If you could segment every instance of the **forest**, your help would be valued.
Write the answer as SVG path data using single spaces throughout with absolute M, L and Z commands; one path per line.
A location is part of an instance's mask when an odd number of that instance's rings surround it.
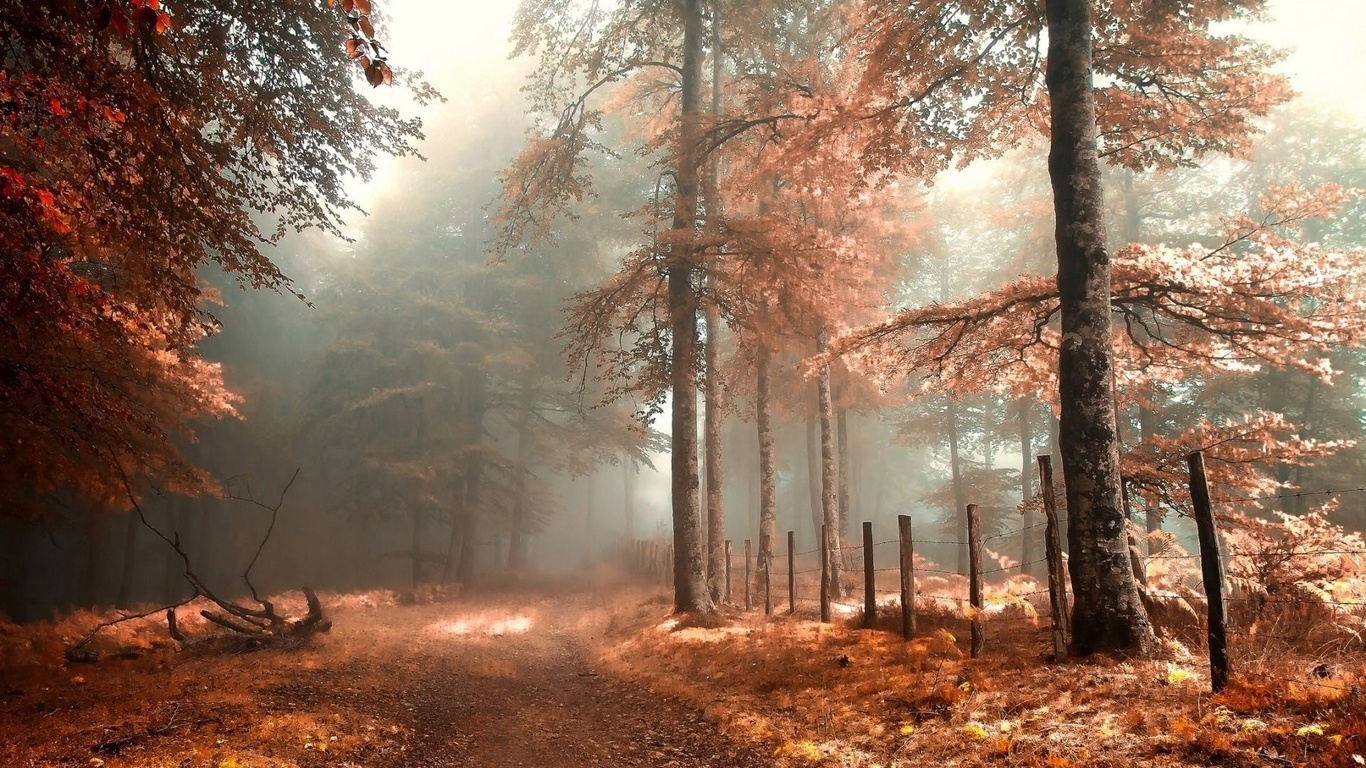
M 525 0 L 513 4 L 403 0 L 68 0 L 0 3 L 0 766 L 905 766 L 1366 766 L 1366 278 L 1366 90 L 1352 81 L 1366 11 L 1353 0 Z

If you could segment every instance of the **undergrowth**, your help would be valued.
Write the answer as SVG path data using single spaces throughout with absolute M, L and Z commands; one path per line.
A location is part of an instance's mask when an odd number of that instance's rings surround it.
M 1026 768 L 1241 765 L 1360 766 L 1366 764 L 1366 701 L 1359 698 L 1358 676 L 1366 673 L 1359 656 L 1342 657 L 1312 682 L 1296 682 L 1318 659 L 1309 647 L 1281 648 L 1275 660 L 1279 675 L 1237 677 L 1223 694 L 1210 696 L 1207 664 L 1187 641 L 1168 635 L 1157 658 L 1127 661 L 1105 657 L 1050 663 L 1050 628 L 1032 611 L 1007 605 L 987 621 L 988 647 L 981 659 L 968 658 L 968 622 L 959 612 L 930 603 L 918 607 L 917 634 L 910 642 L 901 641 L 899 608 L 883 607 L 872 630 L 862 629 L 858 614 L 828 626 L 807 615 L 726 614 L 722 627 L 675 620 L 656 601 L 641 601 L 634 620 L 620 620 L 599 650 L 602 665 L 659 693 L 692 702 L 730 735 L 764 745 L 785 766 L 1019 766 Z

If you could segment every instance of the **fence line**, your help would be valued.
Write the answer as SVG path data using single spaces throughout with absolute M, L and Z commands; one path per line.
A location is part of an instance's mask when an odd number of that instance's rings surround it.
M 832 606 L 841 614 L 859 616 L 864 628 L 876 627 L 880 613 L 895 607 L 900 611 L 902 636 L 910 640 L 916 633 L 917 614 L 926 612 L 969 624 L 971 653 L 975 656 L 989 644 L 992 626 L 1016 627 L 1025 623 L 1052 634 L 1053 658 L 1065 658 L 1070 638 L 1067 574 L 1061 548 L 1061 530 L 1052 483 L 1050 456 L 1039 456 L 1039 468 L 1045 521 L 983 536 L 974 521 L 976 505 L 969 505 L 969 542 L 914 538 L 909 516 L 898 516 L 898 538 L 873 541 L 870 523 L 862 523 L 863 542 L 841 541 L 839 551 L 845 567 L 839 584 L 829 577 L 833 539 L 821 535 L 818 547 L 794 552 L 795 533 L 788 530 L 786 551 L 761 560 L 757 570 L 745 559 L 743 596 L 746 610 L 754 609 L 751 588 L 760 588 L 766 613 L 785 588 L 789 615 L 819 609 L 822 621 L 830 622 Z M 1330 592 L 1298 598 L 1293 594 L 1228 594 L 1223 567 L 1229 560 L 1331 556 L 1366 556 L 1366 549 L 1313 549 L 1221 554 L 1213 504 L 1364 492 L 1366 487 L 1243 498 L 1212 498 L 1203 475 L 1203 457 L 1197 452 L 1188 457 L 1194 512 L 1201 544 L 1199 553 L 1150 553 L 1144 561 L 1199 561 L 1201 586 L 1205 589 L 1204 621 L 1198 626 L 1210 657 L 1210 684 L 1216 693 L 1236 678 L 1268 680 L 1358 696 L 1360 689 L 1322 681 L 1333 672 L 1321 659 L 1333 652 L 1332 667 L 1342 664 L 1348 642 L 1366 663 L 1366 599 L 1338 599 Z M 1018 536 L 1043 527 L 1045 557 L 983 569 L 980 560 L 981 547 L 987 542 Z M 642 541 L 629 548 L 636 571 L 667 583 L 673 580 L 673 547 L 668 542 Z M 916 563 L 915 546 L 969 546 L 969 574 L 930 563 Z M 986 586 L 985 577 L 1003 574 L 1029 574 L 1037 564 L 1047 565 L 1047 587 L 1017 593 L 1007 586 Z M 1297 616 L 1283 611 L 1288 606 L 1316 606 L 1330 612 L 1332 623 L 1301 623 L 1301 634 L 1274 622 Z M 919 576 L 966 580 L 966 595 L 924 591 L 914 580 Z M 1264 672 L 1269 661 L 1286 668 L 1291 658 L 1304 662 L 1305 677 Z M 863 582 L 863 601 L 857 600 L 860 576 Z M 799 569 L 796 559 L 815 557 L 815 565 L 808 558 Z M 728 578 L 724 594 L 732 593 Z

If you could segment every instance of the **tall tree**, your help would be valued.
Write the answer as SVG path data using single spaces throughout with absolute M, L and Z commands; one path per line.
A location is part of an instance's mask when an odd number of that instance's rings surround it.
M 1122 503 L 1111 350 L 1110 274 L 1103 206 L 1092 69 L 1091 0 L 1046 0 L 1049 41 L 1047 82 L 1051 107 L 1049 167 L 1055 206 L 1061 341 L 1059 352 L 1060 439 L 1069 516 L 1070 574 L 1074 592 L 1072 649 L 1083 656 L 1099 650 L 1148 651 L 1153 637 L 1129 562 L 1126 528 L 1127 514 Z
M 715 608 L 706 589 L 705 566 L 705 543 L 698 501 L 697 434 L 697 320 L 695 251 L 691 240 L 696 221 L 699 193 L 700 154 L 696 138 L 702 113 L 703 14 L 700 0 L 682 0 L 683 49 L 681 75 L 681 122 L 678 141 L 673 230 L 680 235 L 667 259 L 668 303 L 671 336 L 670 377 L 672 403 L 671 436 L 671 474 L 674 536 L 675 610 L 679 612 L 706 612 Z
M 902 3 L 880 0 L 867 5 L 861 98 L 858 109 L 806 111 L 807 142 L 848 124 L 850 111 L 866 139 L 860 142 L 865 169 L 876 176 L 891 168 L 927 177 L 952 160 L 974 159 L 1015 145 L 1033 127 L 1047 127 L 1051 137 L 1050 171 L 1054 183 L 1060 289 L 1064 294 L 1066 359 L 1060 364 L 1064 422 L 1064 468 L 1070 500 L 1082 506 L 1072 511 L 1072 566 L 1079 594 L 1077 650 L 1145 649 L 1150 633 L 1131 578 L 1113 573 L 1109 565 L 1126 549 L 1111 540 L 1123 534 L 1111 385 L 1100 381 L 1110 373 L 1105 237 L 1100 202 L 1099 162 L 1103 152 L 1112 161 L 1131 168 L 1188 164 L 1205 151 L 1245 148 L 1252 120 L 1285 96 L 1284 82 L 1266 70 L 1271 54 L 1244 39 L 1211 32 L 1213 23 L 1255 14 L 1263 3 L 1234 0 L 1139 4 L 1109 0 L 1097 4 L 1103 23 L 1092 28 L 1090 1 L 1050 0 L 1043 4 L 1013 0 L 983 0 L 950 8 L 931 0 Z M 1045 31 L 1048 38 L 1047 72 L 1041 72 L 1040 49 Z M 1107 77 L 1103 89 L 1095 88 L 1093 65 Z

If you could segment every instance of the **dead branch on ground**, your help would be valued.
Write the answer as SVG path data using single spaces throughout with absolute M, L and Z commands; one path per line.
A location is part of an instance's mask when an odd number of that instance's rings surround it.
M 124 472 L 123 483 L 127 497 L 142 524 L 170 547 L 182 561 L 184 577 L 193 590 L 190 597 L 174 604 L 160 607 L 139 614 L 125 614 L 99 625 L 65 652 L 67 660 L 92 662 L 99 659 L 99 654 L 86 649 L 99 632 L 114 625 L 165 611 L 169 635 L 184 646 L 198 641 L 185 636 L 175 617 L 175 609 L 201 597 L 214 604 L 220 611 L 205 609 L 199 612 L 205 619 L 258 646 L 304 637 L 331 630 L 331 620 L 326 617 L 316 593 L 309 587 L 302 588 L 308 609 L 304 616 L 293 618 L 282 615 L 269 600 L 261 597 L 251 579 L 250 575 L 273 531 L 287 493 L 299 475 L 297 468 L 273 506 L 256 500 L 248 488 L 245 496 L 228 493 L 225 497 L 255 505 L 270 512 L 270 522 L 242 576 L 258 608 L 223 598 L 215 593 L 194 570 L 189 553 L 181 546 L 179 532 L 164 533 L 149 521 Z M 115 458 L 115 464 L 123 471 Z

